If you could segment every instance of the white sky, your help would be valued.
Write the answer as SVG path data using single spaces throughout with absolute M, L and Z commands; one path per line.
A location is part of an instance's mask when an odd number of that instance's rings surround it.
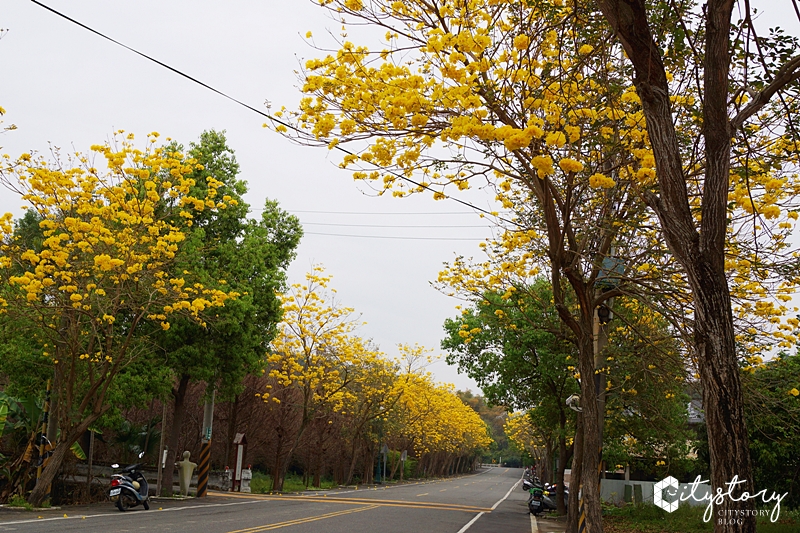
M 1 152 L 16 156 L 31 149 L 47 153 L 49 142 L 68 151 L 88 151 L 89 145 L 106 141 L 117 128 L 135 133 L 142 143 L 147 133 L 157 131 L 187 145 L 207 129 L 224 130 L 241 166 L 241 177 L 249 182 L 248 200 L 253 208 L 261 207 L 266 197 L 277 199 L 283 208 L 298 215 L 306 232 L 289 272 L 290 281 L 301 281 L 313 262 L 325 265 L 342 304 L 355 308 L 367 323 L 357 333 L 373 340 L 387 353 L 395 356 L 397 343 L 421 344 L 438 352 L 444 318 L 456 315 L 458 302 L 439 293 L 430 286 L 443 264 L 457 254 L 478 255 L 478 241 L 492 234 L 487 222 L 456 202 L 434 201 L 430 195 L 404 199 L 377 197 L 353 180 L 350 172 L 337 168 L 340 155 L 324 149 L 300 147 L 263 128 L 263 117 L 81 28 L 26 0 L 4 0 L 0 12 L 0 27 L 9 30 L 0 42 L 0 106 L 6 109 L 5 124 L 17 124 L 18 130 L 0 136 Z M 267 100 L 275 107 L 295 108 L 301 96 L 294 73 L 302 60 L 321 55 L 305 43 L 304 34 L 311 29 L 318 44 L 326 42 L 326 29 L 337 35 L 341 28 L 321 8 L 306 0 L 165 1 L 139 0 L 131 2 L 49 0 L 44 3 L 81 22 L 257 108 Z M 437 379 L 477 391 L 475 383 L 441 361 L 430 367 Z M 20 201 L 4 189 L 0 189 L 0 212 L 12 211 L 18 216 Z M 465 198 L 485 208 L 494 194 L 475 191 Z M 315 233 L 446 239 L 424 240 L 328 236 Z M 392 226 L 388 227 L 323 226 L 319 223 Z M 312 213 L 308 211 L 355 213 L 351 214 Z
M 30 150 L 48 151 L 48 142 L 73 152 L 108 139 L 117 128 L 135 133 L 141 141 L 152 130 L 187 144 L 207 129 L 224 130 L 241 166 L 241 177 L 249 182 L 248 202 L 257 209 L 268 196 L 302 219 L 306 233 L 290 271 L 290 281 L 300 281 L 313 262 L 324 264 L 343 304 L 355 308 L 368 323 L 358 334 L 371 339 L 392 356 L 398 343 L 418 343 L 438 350 L 444 318 L 456 315 L 457 301 L 430 288 L 442 264 L 458 255 L 479 255 L 477 243 L 492 233 L 489 223 L 454 202 L 432 200 L 430 194 L 404 199 L 377 197 L 352 180 L 350 172 L 338 169 L 339 155 L 323 149 L 299 147 L 262 128 L 263 118 L 26 0 L 3 0 L 0 27 L 9 30 L 0 42 L 0 105 L 6 109 L 5 123 L 19 128 L 0 137 L 2 152 L 15 156 Z M 300 97 L 294 72 L 302 60 L 322 54 L 307 45 L 303 36 L 311 29 L 318 44 L 336 47 L 326 31 L 338 35 L 341 27 L 311 0 L 154 1 L 46 0 L 46 4 L 107 35 L 168 64 L 260 110 L 267 99 L 275 107 L 295 108 Z M 475 383 L 441 362 L 430 367 L 438 379 L 477 391 Z M 784 1 L 761 22 L 765 26 L 797 23 L 790 2 Z M 11 211 L 19 215 L 19 200 L 0 188 L 0 212 Z M 487 209 L 494 194 L 477 190 L 460 197 Z M 329 236 L 314 233 L 384 236 L 380 238 Z M 352 40 L 378 48 L 379 44 L 356 38 Z M 343 224 L 396 227 L 352 227 Z M 413 236 L 419 240 L 388 238 Z

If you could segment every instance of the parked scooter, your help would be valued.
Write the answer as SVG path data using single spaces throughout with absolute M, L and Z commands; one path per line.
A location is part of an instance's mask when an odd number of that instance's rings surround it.
M 530 492 L 530 489 L 537 487 L 542 487 L 537 477 L 532 479 L 528 478 L 524 478 L 522 484 L 522 489 L 527 492 Z
M 556 485 L 547 484 L 543 485 L 539 482 L 538 478 L 531 479 L 523 479 L 523 489 L 529 492 L 530 496 L 528 500 L 528 505 L 529 511 L 535 515 L 538 515 L 545 511 L 552 511 L 557 509 L 555 498 Z M 569 492 L 565 486 L 565 505 L 567 505 Z
M 532 487 L 529 492 L 530 492 L 530 496 L 527 503 L 529 510 L 533 515 L 537 516 L 542 513 L 545 509 L 544 500 L 544 490 L 540 487 Z
M 546 495 L 549 495 L 553 505 L 552 509 L 554 510 L 557 509 L 556 498 L 557 484 L 545 484 L 544 489 Z M 569 495 L 569 489 L 565 484 L 564 489 L 564 501 L 565 509 L 568 509 Z
M 110 500 L 115 503 L 118 509 L 123 512 L 140 504 L 148 511 L 150 507 L 149 502 L 149 487 L 144 475 L 140 471 L 141 464 L 133 464 L 121 470 L 120 473 L 112 474 L 109 495 Z M 119 464 L 113 464 L 111 468 L 119 468 Z

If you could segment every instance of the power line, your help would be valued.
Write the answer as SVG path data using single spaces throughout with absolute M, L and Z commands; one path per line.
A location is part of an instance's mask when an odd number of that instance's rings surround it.
M 303 225 L 346 227 L 384 228 L 425 228 L 429 229 L 450 228 L 489 228 L 485 225 L 390 225 L 368 224 L 344 224 L 328 223 L 306 222 L 302 222 Z
M 457 212 L 356 212 L 334 211 L 304 210 L 294 210 L 288 209 L 292 213 L 326 214 L 343 215 L 474 215 L 474 212 L 465 212 L 461 211 Z M 264 210 L 264 208 L 257 208 L 256 210 Z
M 449 238 L 427 237 L 413 237 L 391 236 L 367 235 L 340 234 L 330 233 L 308 232 L 304 232 L 305 235 L 331 236 L 338 237 L 367 238 L 379 239 L 402 240 L 420 240 L 443 241 L 483 241 L 483 238 Z
M 179 75 L 209 90 L 270 120 L 287 128 L 302 134 L 302 130 L 231 96 L 163 62 L 133 48 L 98 31 L 37 0 L 30 0 L 35 4 L 96 35 L 122 47 Z M 386 172 L 419 188 L 441 194 L 446 198 L 487 215 L 493 216 L 503 221 L 520 227 L 520 224 L 502 217 L 468 202 L 452 196 L 446 195 L 428 186 L 411 179 L 404 175 L 387 169 L 381 169 Z M 350 151 L 337 144 L 334 148 L 339 151 L 348 155 L 355 155 Z M 381 168 L 375 164 L 374 168 Z

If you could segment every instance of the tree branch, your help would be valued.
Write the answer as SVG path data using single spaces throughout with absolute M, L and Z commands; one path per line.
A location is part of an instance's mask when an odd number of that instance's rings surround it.
M 731 131 L 735 131 L 741 128 L 746 120 L 765 106 L 774 95 L 789 84 L 800 79 L 800 55 L 794 57 L 780 68 L 772 82 L 768 85 L 745 107 L 731 120 Z

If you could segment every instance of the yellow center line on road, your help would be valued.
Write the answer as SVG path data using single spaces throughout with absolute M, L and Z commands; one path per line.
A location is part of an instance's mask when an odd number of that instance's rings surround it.
M 221 496 L 235 498 L 246 498 L 252 500 L 289 501 L 306 501 L 326 503 L 336 503 L 366 505 L 375 505 L 385 507 L 402 507 L 471 512 L 491 512 L 491 509 L 465 505 L 434 502 L 427 502 L 362 498 L 313 497 L 307 496 L 291 496 L 256 494 L 232 493 L 209 491 L 209 496 Z M 428 493 L 423 493 L 416 496 L 428 495 Z
M 295 525 L 303 524 L 335 517 L 373 509 L 379 507 L 376 505 L 369 505 L 362 507 L 343 511 L 339 511 L 321 515 L 297 519 L 272 524 L 268 524 L 227 532 L 230 533 L 258 533 Z

